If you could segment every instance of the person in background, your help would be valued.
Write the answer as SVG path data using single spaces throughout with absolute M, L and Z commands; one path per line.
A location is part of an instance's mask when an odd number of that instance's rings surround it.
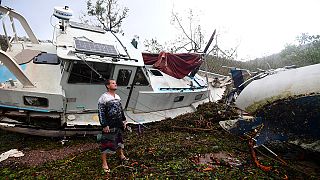
M 114 92 L 117 90 L 117 86 L 116 81 L 112 79 L 108 79 L 105 84 L 107 91 L 102 94 L 98 101 L 99 120 L 102 127 L 102 137 L 100 149 L 102 154 L 101 156 L 102 160 L 102 167 L 105 172 L 110 172 L 110 169 L 107 163 L 107 156 L 114 153 L 118 152 L 119 156 L 122 161 L 130 160 L 124 155 L 124 150 L 123 133 L 126 126 L 126 121 L 120 100 L 121 100 L 119 96 Z

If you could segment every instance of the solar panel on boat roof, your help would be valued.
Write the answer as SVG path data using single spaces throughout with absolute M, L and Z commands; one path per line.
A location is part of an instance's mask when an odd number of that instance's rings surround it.
M 69 23 L 71 27 L 81 29 L 92 31 L 101 33 L 105 33 L 104 29 L 103 29 L 100 27 L 96 26 L 92 26 L 85 24 L 71 21 Z
M 105 44 L 91 42 L 89 41 L 85 41 L 77 39 L 75 41 L 75 50 L 83 53 L 92 55 L 92 54 L 96 55 L 105 56 L 117 56 L 119 55 L 117 51 L 113 45 L 109 45 Z

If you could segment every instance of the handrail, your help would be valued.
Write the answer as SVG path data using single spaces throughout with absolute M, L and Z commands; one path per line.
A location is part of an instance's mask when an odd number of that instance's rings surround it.
M 35 87 L 34 85 L 21 69 L 19 65 L 17 64 L 15 60 L 10 57 L 7 53 L 1 50 L 0 51 L 0 57 L 1 61 L 10 71 L 11 72 L 16 76 L 18 80 L 22 83 L 23 87 Z
M 23 16 L 18 13 L 7 7 L 0 6 L 0 12 L 7 14 L 8 12 L 9 17 L 12 18 L 12 17 L 18 20 L 24 29 L 32 43 L 37 44 L 39 44 L 39 42 L 36 37 L 26 20 Z M 15 31 L 15 28 L 12 30 Z M 17 33 L 15 32 L 14 32 L 15 34 Z
M 8 33 L 7 35 L 6 27 L 4 21 L 4 19 L 7 15 L 8 17 L 9 12 L 9 11 L 6 13 L 4 13 L 6 14 L 1 17 L 2 21 L 3 29 L 5 35 L 6 41 L 7 42 L 9 51 L 11 51 L 11 47 L 10 42 L 8 38 Z

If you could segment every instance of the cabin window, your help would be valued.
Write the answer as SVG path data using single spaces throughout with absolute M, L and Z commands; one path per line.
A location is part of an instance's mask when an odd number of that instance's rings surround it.
M 145 86 L 149 85 L 149 83 L 141 68 L 138 68 L 136 73 L 135 80 L 134 78 L 135 85 Z
M 179 102 L 183 101 L 184 97 L 185 96 L 178 96 L 174 98 L 174 102 Z
M 104 79 L 109 79 L 111 76 L 113 72 L 113 68 L 112 64 L 93 62 L 95 63 L 89 62 L 85 62 L 74 61 L 70 75 L 68 81 L 68 83 L 78 83 L 97 84 L 102 84 L 106 83 Z M 98 76 L 101 75 L 102 77 Z
M 124 69 L 120 69 L 118 74 L 117 81 L 117 85 L 120 86 L 127 86 L 129 83 L 132 72 L 132 70 Z
M 155 76 L 163 76 L 161 72 L 157 70 L 150 70 L 151 73 Z
M 60 64 L 60 60 L 56 54 L 46 53 L 41 53 L 41 54 L 33 58 L 33 63 L 40 64 L 49 64 L 56 65 Z
M 46 98 L 41 97 L 29 96 L 23 96 L 24 104 L 30 106 L 46 107 L 48 107 L 48 99 Z
M 201 99 L 203 94 L 199 94 L 195 96 L 195 100 L 200 100 Z

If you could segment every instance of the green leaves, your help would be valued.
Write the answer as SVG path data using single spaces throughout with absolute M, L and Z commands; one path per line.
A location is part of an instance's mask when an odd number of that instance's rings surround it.
M 121 31 L 121 27 L 123 20 L 127 17 L 129 9 L 126 7 L 122 8 L 124 9 L 119 8 L 119 6 L 117 2 L 117 0 L 96 0 L 93 4 L 92 0 L 88 0 L 87 3 L 87 12 L 89 16 L 93 16 L 103 27 L 105 30 L 109 30 L 115 32 L 119 32 Z

